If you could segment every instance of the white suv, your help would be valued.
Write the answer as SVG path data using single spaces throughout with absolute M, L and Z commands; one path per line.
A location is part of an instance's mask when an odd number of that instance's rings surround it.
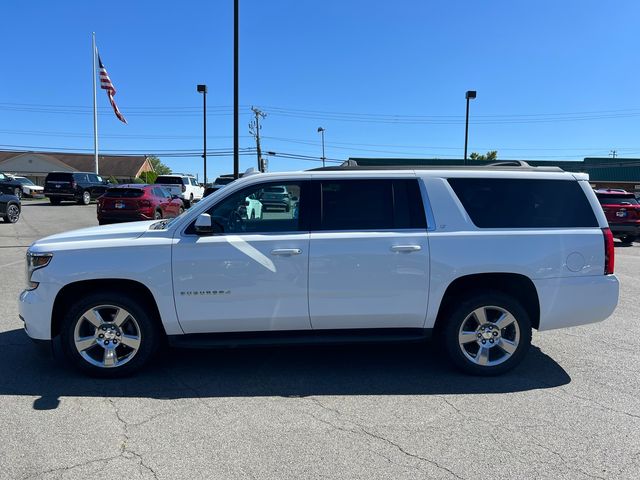
M 200 186 L 196 178 L 192 175 L 180 174 L 159 175 L 154 183 L 161 185 L 169 190 L 174 195 L 176 195 L 182 199 L 186 207 L 188 208 L 196 201 L 201 200 L 204 196 L 204 187 Z
M 246 176 L 209 196 L 178 218 L 91 228 L 55 235 L 35 242 L 27 252 L 27 288 L 20 296 L 20 314 L 29 337 L 46 345 L 57 337 L 70 362 L 92 375 L 113 376 L 129 373 L 145 365 L 165 340 L 176 346 L 206 346 L 290 342 L 308 343 L 356 341 L 421 340 L 434 336 L 452 362 L 467 372 L 484 375 L 501 373 L 520 363 L 531 343 L 531 329 L 547 330 L 603 321 L 617 306 L 619 285 L 613 273 L 614 257 L 613 240 L 606 219 L 586 176 L 550 168 L 494 167 L 376 170 L 340 167 L 310 171 Z M 296 202 L 296 208 L 246 216 L 247 198 L 258 198 L 275 187 L 284 188 Z

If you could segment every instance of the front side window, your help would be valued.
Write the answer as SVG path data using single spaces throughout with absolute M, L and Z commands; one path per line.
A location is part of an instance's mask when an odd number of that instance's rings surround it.
M 300 217 L 300 206 L 303 196 L 303 185 L 300 181 L 291 183 L 275 183 L 255 185 L 241 190 L 222 200 L 208 211 L 217 230 L 222 234 L 263 233 L 294 232 L 305 230 Z M 186 233 L 191 233 L 191 227 Z

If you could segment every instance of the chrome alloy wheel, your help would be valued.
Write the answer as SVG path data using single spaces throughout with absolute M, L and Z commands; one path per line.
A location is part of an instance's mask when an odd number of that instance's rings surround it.
M 14 204 L 10 204 L 7 209 L 6 215 L 10 223 L 16 223 L 19 219 L 20 214 L 20 210 L 18 206 Z
M 480 366 L 493 366 L 501 364 L 508 360 L 515 353 L 520 341 L 520 329 L 515 318 L 509 311 L 497 306 L 483 306 L 470 313 L 461 324 L 458 335 L 458 341 L 461 351 L 468 360 Z
M 91 199 L 90 192 L 86 191 L 84 192 L 83 193 L 83 203 L 86 205 L 90 204 Z
M 138 322 L 128 311 L 120 307 L 109 305 L 99 305 L 88 310 L 77 320 L 74 332 L 74 344 L 80 355 L 89 363 L 100 368 L 110 368 L 122 366 L 130 361 L 139 350 L 141 342 L 141 331 Z

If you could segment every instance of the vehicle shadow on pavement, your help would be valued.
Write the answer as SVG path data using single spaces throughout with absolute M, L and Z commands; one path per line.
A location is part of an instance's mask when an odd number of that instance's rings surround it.
M 299 397 L 322 395 L 428 395 L 505 393 L 558 387 L 572 380 L 562 367 L 534 346 L 521 365 L 511 372 L 497 377 L 474 377 L 457 372 L 442 358 L 433 344 L 400 344 L 294 347 L 231 348 L 212 350 L 165 349 L 156 363 L 133 377 L 115 380 L 89 378 L 64 365 L 62 360 L 40 356 L 21 329 L 0 333 L 0 395 L 16 395 L 37 396 L 32 408 L 40 410 L 57 409 L 60 397 L 144 397 L 157 399 L 272 396 Z

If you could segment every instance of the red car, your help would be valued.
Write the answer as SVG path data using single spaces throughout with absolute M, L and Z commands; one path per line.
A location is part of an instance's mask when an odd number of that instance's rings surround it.
M 184 212 L 183 201 L 178 197 L 173 195 L 166 189 L 156 185 L 126 184 L 110 188 L 98 199 L 97 208 L 97 218 L 100 225 L 119 222 L 140 221 L 176 217 Z
M 620 189 L 600 189 L 595 191 L 598 199 L 601 204 L 614 237 L 621 239 L 624 243 L 631 243 L 640 238 L 640 205 L 634 194 Z

